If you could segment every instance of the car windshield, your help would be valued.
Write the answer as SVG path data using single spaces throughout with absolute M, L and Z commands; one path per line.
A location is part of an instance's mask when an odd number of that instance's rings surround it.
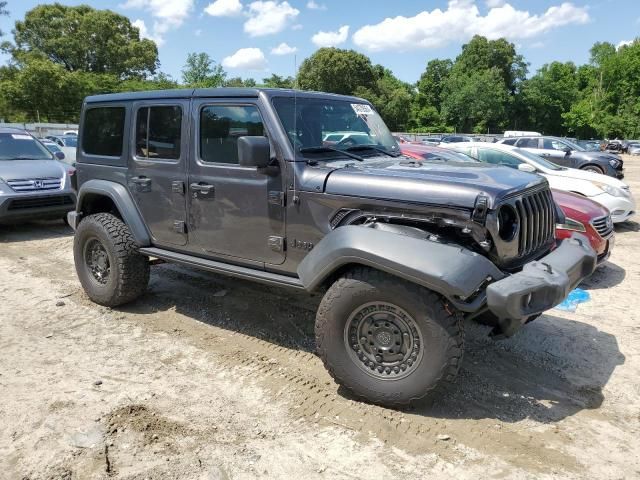
M 314 161 L 325 157 L 346 156 L 362 160 L 367 154 L 378 156 L 384 154 L 395 156 L 399 155 L 398 144 L 377 112 L 368 104 L 353 101 L 306 97 L 278 97 L 273 99 L 273 104 L 297 156 L 312 157 Z
M 61 151 L 57 144 L 56 144 L 52 142 L 42 142 L 45 147 L 50 151 L 53 153 L 55 153 Z
M 17 133 L 0 133 L 0 160 L 4 161 L 9 160 L 48 160 L 52 159 L 52 154 L 39 142 L 28 133 Z
M 585 151 L 585 148 L 569 140 L 565 139 L 561 139 L 562 142 L 568 146 L 573 150 L 580 151 Z
M 557 165 L 551 162 L 546 160 L 540 156 L 527 151 L 523 149 L 518 149 L 518 153 L 522 156 L 525 157 L 533 163 L 546 169 L 555 171 L 566 170 L 566 168 Z
M 66 136 L 62 138 L 64 145 L 68 147 L 77 147 L 77 137 L 73 136 Z

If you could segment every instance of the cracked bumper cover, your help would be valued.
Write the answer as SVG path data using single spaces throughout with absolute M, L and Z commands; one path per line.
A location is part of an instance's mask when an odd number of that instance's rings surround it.
M 571 238 L 563 241 L 555 250 L 539 260 L 525 265 L 522 271 L 491 284 L 486 289 L 488 309 L 498 317 L 500 333 L 507 336 L 512 335 L 531 317 L 551 308 L 562 302 L 575 287 L 595 270 L 597 263 L 597 256 L 584 235 L 574 234 Z

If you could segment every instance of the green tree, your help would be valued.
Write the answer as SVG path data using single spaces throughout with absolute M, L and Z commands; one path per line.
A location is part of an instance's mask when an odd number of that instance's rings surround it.
M 435 59 L 428 62 L 426 69 L 421 76 L 417 84 L 419 95 L 423 96 L 420 101 L 434 108 L 439 112 L 441 108 L 442 100 L 442 95 L 445 83 L 449 76 L 453 66 L 453 62 L 449 59 L 443 60 L 439 59 Z
M 292 76 L 287 77 L 283 77 L 278 75 L 274 73 L 269 78 L 263 78 L 263 86 L 270 88 L 280 88 L 291 89 L 295 87 L 295 80 Z
M 346 50 L 334 48 L 321 48 L 308 58 L 303 61 L 298 72 L 298 83 L 300 88 L 306 90 L 315 90 L 348 95 L 352 95 L 358 88 L 375 89 L 376 77 L 370 58 L 353 50 Z
M 456 127 L 457 131 L 481 133 L 489 131 L 496 132 L 503 128 L 506 121 L 506 106 L 508 102 L 508 91 L 504 83 L 504 79 L 498 67 L 469 74 L 461 72 L 453 72 L 446 84 L 444 92 L 445 96 L 442 105 L 442 117 L 448 124 Z
M 535 130 L 558 135 L 567 133 L 565 125 L 563 115 L 571 110 L 579 95 L 577 68 L 572 62 L 553 62 L 540 68 L 534 76 L 525 82 L 522 88 L 522 94 L 523 104 L 527 106 L 529 118 L 528 128 Z
M 7 2 L 5 1 L 0 1 L 0 17 L 9 15 L 9 13 L 6 9 Z M 0 32 L 0 37 L 4 36 L 4 33 L 1 29 Z
M 157 48 L 153 40 L 141 39 L 139 29 L 133 26 L 128 18 L 108 10 L 96 10 L 86 5 L 74 6 L 65 6 L 55 3 L 48 5 L 40 5 L 27 12 L 24 21 L 16 21 L 14 33 L 15 41 L 14 57 L 19 57 L 19 53 L 24 52 L 40 54 L 69 71 L 79 71 L 112 74 L 122 78 L 141 77 L 154 73 L 159 65 Z
M 226 73 L 221 65 L 215 63 L 206 52 L 201 53 L 189 53 L 187 57 L 186 63 L 182 72 L 182 77 L 183 83 L 187 86 L 195 88 L 208 88 L 219 87 L 225 84 Z

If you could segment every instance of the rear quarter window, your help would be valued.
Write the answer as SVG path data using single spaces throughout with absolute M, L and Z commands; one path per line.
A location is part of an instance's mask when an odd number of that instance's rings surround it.
M 93 107 L 86 110 L 84 118 L 82 140 L 82 148 L 85 154 L 91 155 L 113 157 L 121 157 L 123 152 L 123 147 L 125 120 L 126 112 L 125 107 Z

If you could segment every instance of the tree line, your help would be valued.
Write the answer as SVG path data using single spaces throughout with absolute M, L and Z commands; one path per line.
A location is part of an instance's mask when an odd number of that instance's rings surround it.
M 529 65 L 513 44 L 504 39 L 492 40 L 477 35 L 463 46 L 455 59 L 431 59 L 415 84 L 400 81 L 388 68 L 375 64 L 364 54 L 351 50 L 323 47 L 303 61 L 295 78 L 273 74 L 260 80 L 232 77 L 206 53 L 189 53 L 179 81 L 161 72 L 157 47 L 153 41 L 140 37 L 140 32 L 126 17 L 108 10 L 97 10 L 85 5 L 70 7 L 57 4 L 36 6 L 14 25 L 13 42 L 4 41 L 0 48 L 10 55 L 10 62 L 0 68 L 0 118 L 6 121 L 77 122 L 83 97 L 91 94 L 182 87 L 259 86 L 315 90 L 364 97 L 374 104 L 393 131 L 436 132 L 499 133 L 506 129 L 533 130 L 548 134 L 577 136 L 581 138 L 640 137 L 640 40 L 618 48 L 607 42 L 593 44 L 589 63 L 579 66 L 571 62 L 550 62 L 529 77 Z M 0 15 L 7 15 L 6 2 L 0 2 Z

